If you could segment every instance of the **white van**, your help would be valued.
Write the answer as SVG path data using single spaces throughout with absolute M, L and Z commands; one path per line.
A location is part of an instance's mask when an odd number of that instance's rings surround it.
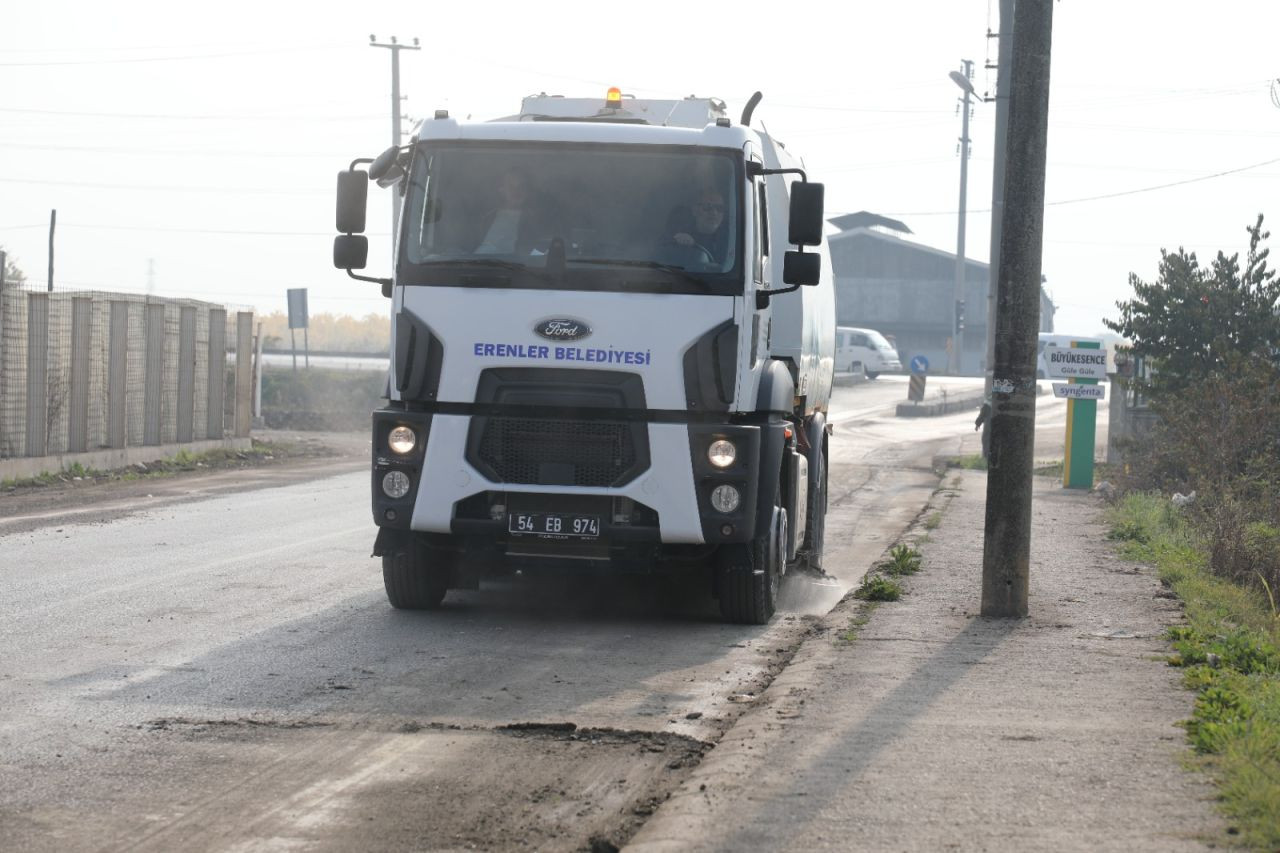
M 882 373 L 901 372 L 902 367 L 898 353 L 885 337 L 875 330 L 850 327 L 836 327 L 836 370 L 864 376 L 869 379 L 874 379 Z

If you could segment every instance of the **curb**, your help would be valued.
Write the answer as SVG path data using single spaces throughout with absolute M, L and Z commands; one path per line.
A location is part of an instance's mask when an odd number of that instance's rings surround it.
M 975 409 L 980 406 L 985 397 L 985 392 L 979 391 L 947 396 L 940 400 L 923 403 L 902 402 L 897 405 L 896 412 L 897 417 L 926 417 L 937 416 Z

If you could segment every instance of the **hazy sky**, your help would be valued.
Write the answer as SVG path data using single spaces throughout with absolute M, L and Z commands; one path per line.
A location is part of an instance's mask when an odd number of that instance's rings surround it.
M 755 115 L 826 183 L 828 214 L 866 209 L 905 220 L 921 243 L 954 252 L 959 182 L 957 88 L 946 76 L 965 59 L 975 60 L 978 92 L 994 88 L 994 73 L 982 69 L 996 54 L 997 0 L 812 3 L 417 3 L 97 3 L 46 0 L 6 5 L 0 41 L 0 242 L 37 284 L 46 281 L 48 211 L 58 209 L 56 287 L 157 292 L 283 311 L 289 287 L 309 287 L 311 311 L 360 314 L 387 309 L 375 286 L 354 281 L 330 267 L 335 175 L 354 157 L 375 155 L 390 142 L 390 51 L 368 47 L 369 34 L 422 40 L 422 51 L 401 53 L 404 111 L 415 119 L 442 107 L 480 119 L 513 113 L 526 94 L 602 95 L 611 84 L 640 97 L 721 96 L 735 118 L 754 89 L 766 95 Z M 1058 331 L 1095 334 L 1134 272 L 1153 278 L 1161 247 L 1186 246 L 1205 257 L 1247 248 L 1246 227 L 1260 211 L 1280 221 L 1280 111 L 1269 86 L 1280 74 L 1280 3 L 1275 0 L 1065 0 L 1055 5 L 1044 272 L 1058 311 Z M 977 104 L 972 122 L 967 255 L 987 260 L 994 106 Z M 371 275 L 387 274 L 389 200 L 371 190 Z

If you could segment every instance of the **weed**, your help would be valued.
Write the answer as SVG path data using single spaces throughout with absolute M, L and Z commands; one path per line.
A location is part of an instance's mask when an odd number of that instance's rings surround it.
M 979 453 L 960 456 L 951 461 L 951 467 L 955 467 L 967 470 L 980 470 L 984 471 L 988 469 L 987 460 Z
M 865 577 L 862 583 L 854 594 L 856 598 L 867 601 L 896 601 L 901 597 L 902 591 L 900 585 L 896 582 L 877 574 L 872 574 Z
M 927 530 L 933 530 L 940 526 L 942 520 L 942 516 L 941 512 L 934 512 L 926 519 L 924 525 Z
M 1046 465 L 1042 465 L 1035 468 L 1033 472 L 1036 475 L 1060 478 L 1064 475 L 1064 463 L 1057 462 Z
M 869 602 L 864 608 L 851 619 L 847 628 L 838 636 L 837 641 L 842 644 L 849 644 L 855 641 L 862 627 L 870 621 L 871 611 L 875 606 L 875 602 Z
M 918 551 L 905 544 L 899 544 L 890 549 L 888 560 L 881 563 L 880 567 L 887 575 L 902 576 L 914 574 L 920 570 L 922 557 Z

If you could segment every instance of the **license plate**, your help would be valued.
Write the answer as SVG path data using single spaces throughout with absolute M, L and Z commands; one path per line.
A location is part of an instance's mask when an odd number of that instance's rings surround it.
M 510 533 L 552 538 L 589 539 L 599 538 L 600 533 L 600 516 L 594 515 L 535 513 L 510 513 L 508 517 Z

